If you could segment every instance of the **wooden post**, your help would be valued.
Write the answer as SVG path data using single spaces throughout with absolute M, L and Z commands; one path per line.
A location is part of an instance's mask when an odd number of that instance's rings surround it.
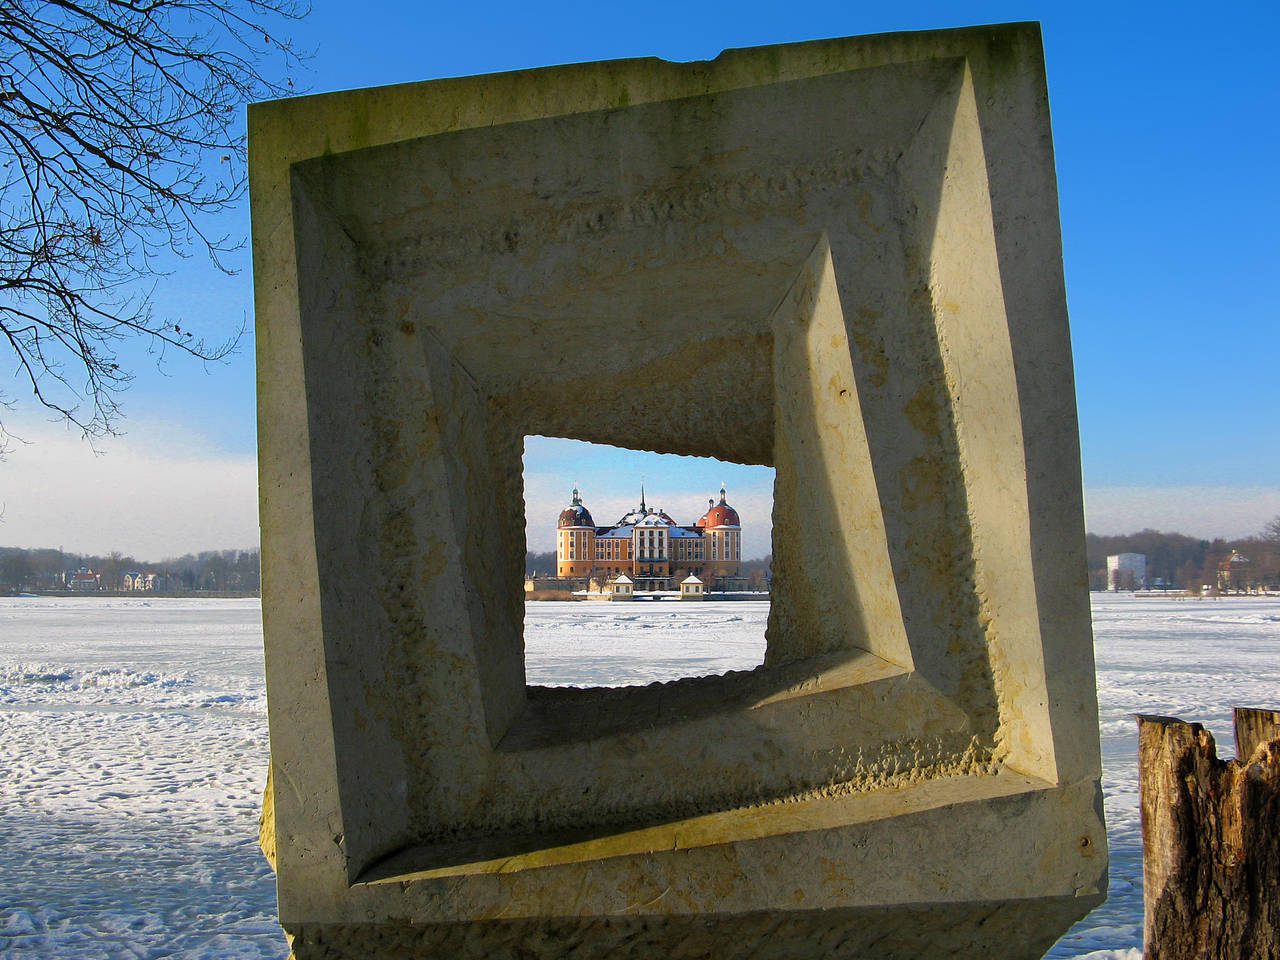
M 1234 708 L 1234 721 L 1236 745 L 1236 760 L 1241 763 L 1248 763 L 1259 746 L 1280 737 L 1280 711 L 1251 708 Z
M 1144 960 L 1280 960 L 1280 711 L 1236 708 L 1237 760 L 1218 760 L 1214 738 L 1200 725 L 1168 717 L 1139 716 L 1140 798 L 1144 852 Z

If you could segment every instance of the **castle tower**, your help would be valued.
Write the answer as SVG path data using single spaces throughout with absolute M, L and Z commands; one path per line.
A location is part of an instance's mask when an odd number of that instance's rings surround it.
M 717 578 L 738 577 L 741 560 L 741 523 L 738 513 L 726 502 L 726 489 L 722 486 L 718 504 L 710 501 L 707 513 L 698 521 L 697 526 L 702 528 L 705 540 L 704 551 L 706 578 L 711 583 Z
M 667 581 L 671 572 L 672 548 L 671 532 L 674 522 L 664 513 L 649 508 L 647 513 L 633 528 L 635 564 L 633 577 L 637 584 L 644 584 L 647 589 L 666 589 L 670 586 Z
M 581 501 L 576 485 L 572 492 L 572 502 L 559 516 L 557 527 L 557 577 L 589 577 L 594 566 L 595 550 L 595 528 L 593 518 Z

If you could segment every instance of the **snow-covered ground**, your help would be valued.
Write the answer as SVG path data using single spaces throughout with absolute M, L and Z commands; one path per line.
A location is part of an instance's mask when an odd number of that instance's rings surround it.
M 51 958 L 283 958 L 287 951 L 275 921 L 273 880 L 256 847 L 256 815 L 268 755 L 259 609 L 256 600 L 74 599 L 0 599 L 0 953 Z M 1231 705 L 1280 706 L 1280 599 L 1166 600 L 1094 595 L 1094 613 L 1112 878 L 1111 900 L 1066 935 L 1048 956 L 1138 960 L 1141 935 L 1140 839 L 1137 814 L 1134 712 L 1167 713 L 1205 722 L 1231 752 Z M 762 659 L 766 603 L 626 604 L 528 604 L 526 628 L 527 664 L 530 683 L 633 683 L 752 667 Z
M 278 958 L 287 955 L 274 914 L 274 882 L 255 846 L 256 816 L 268 752 L 259 606 L 256 600 L 21 599 L 0 599 L 0 954 L 49 958 Z
M 536 685 L 611 685 L 638 684 L 752 668 L 763 662 L 768 603 L 756 601 L 718 602 L 695 602 L 670 601 L 596 602 L 537 602 L 525 604 L 526 682 Z
M 1137 777 L 1137 726 L 1132 714 L 1164 714 L 1204 724 L 1217 738 L 1219 757 L 1234 757 L 1233 706 L 1280 707 L 1280 598 L 1136 598 L 1123 594 L 1092 594 L 1104 778 L 1103 785 L 1111 857 L 1109 899 L 1066 934 L 1048 954 L 1050 958 L 1087 957 L 1094 960 L 1140 960 L 1142 927 L 1141 841 Z

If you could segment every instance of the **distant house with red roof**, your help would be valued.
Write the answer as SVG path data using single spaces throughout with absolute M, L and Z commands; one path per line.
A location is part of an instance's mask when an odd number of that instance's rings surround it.
M 67 571 L 64 575 L 64 585 L 68 590 L 86 592 L 99 590 L 101 578 L 99 574 L 83 566 L 75 570 Z

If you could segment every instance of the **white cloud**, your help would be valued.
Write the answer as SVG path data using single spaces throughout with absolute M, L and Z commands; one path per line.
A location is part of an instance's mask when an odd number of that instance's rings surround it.
M 1280 514 L 1280 488 L 1257 486 L 1118 486 L 1085 488 L 1086 529 L 1091 533 L 1102 534 L 1130 533 L 1149 528 L 1207 539 L 1218 537 L 1229 539 L 1246 537 L 1259 533 L 1267 522 Z
M 130 420 L 127 435 L 101 442 L 99 456 L 79 436 L 51 423 L 15 423 L 11 416 L 4 425 L 28 443 L 13 443 L 0 468 L 0 545 L 27 547 L 61 547 L 69 551 L 102 554 L 116 550 L 141 560 L 157 560 L 199 550 L 249 548 L 258 544 L 256 458 L 222 453 L 197 434 L 168 425 Z

